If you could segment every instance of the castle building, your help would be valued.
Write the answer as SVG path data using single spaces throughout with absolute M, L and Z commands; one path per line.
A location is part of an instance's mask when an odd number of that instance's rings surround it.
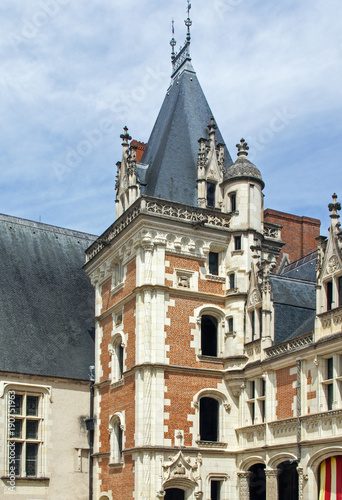
M 233 162 L 198 81 L 190 56 L 190 20 L 188 16 L 186 43 L 176 55 L 172 38 L 172 70 L 171 83 L 146 147 L 132 140 L 126 127 L 122 136 L 122 160 L 118 165 L 116 189 L 116 221 L 87 249 L 85 269 L 95 289 L 95 409 L 94 492 L 96 500 L 136 499 L 195 500 L 321 500 L 342 498 L 342 260 L 339 215 L 340 206 L 335 195 L 330 205 L 331 225 L 328 239 L 318 237 L 319 221 L 264 210 L 263 179 L 259 169 L 248 159 L 248 145 L 243 138 L 238 144 L 237 159 Z

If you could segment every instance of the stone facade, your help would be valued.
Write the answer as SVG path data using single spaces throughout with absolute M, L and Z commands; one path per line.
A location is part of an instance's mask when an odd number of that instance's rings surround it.
M 88 432 L 86 426 L 86 420 L 89 416 L 89 383 L 80 381 L 44 377 L 2 373 L 0 379 L 0 417 L 7 432 L 2 434 L 3 438 L 0 448 L 0 460 L 2 465 L 0 487 L 0 497 L 27 500 L 31 499 L 40 500 L 71 500 L 76 498 L 84 500 L 89 497 L 89 451 Z M 39 422 L 37 436 L 29 436 L 24 423 L 21 427 L 21 434 L 12 435 L 11 419 L 22 420 L 20 416 L 10 411 L 10 399 L 12 392 L 23 397 L 28 395 L 39 398 L 38 410 L 36 416 L 26 417 L 24 421 L 31 420 Z M 27 463 L 28 455 L 26 451 L 26 474 L 23 474 L 25 463 L 21 464 L 21 477 L 11 478 L 7 466 L 11 447 L 7 444 L 13 441 L 20 442 L 24 448 L 26 443 L 38 445 L 37 461 L 35 465 L 35 474 L 30 477 Z M 24 406 L 18 414 L 25 414 L 26 410 Z M 8 443 L 4 440 L 7 433 L 8 439 Z

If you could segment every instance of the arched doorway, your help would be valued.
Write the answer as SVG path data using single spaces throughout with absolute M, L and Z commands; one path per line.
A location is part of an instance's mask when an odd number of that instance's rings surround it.
M 319 474 L 319 500 L 324 500 L 327 498 L 331 499 L 331 493 L 336 491 L 336 498 L 342 498 L 342 455 L 337 455 L 339 456 L 330 457 L 321 462 L 318 470 Z
M 251 473 L 249 480 L 250 500 L 266 500 L 266 485 L 265 468 L 264 464 L 259 463 L 252 466 L 249 470 Z
M 298 481 L 297 462 L 291 461 L 287 461 L 281 463 L 278 467 L 279 471 L 278 482 L 278 488 L 279 500 L 298 500 Z
M 166 490 L 165 500 L 185 500 L 185 494 L 184 490 L 179 489 L 175 488 L 171 488 Z

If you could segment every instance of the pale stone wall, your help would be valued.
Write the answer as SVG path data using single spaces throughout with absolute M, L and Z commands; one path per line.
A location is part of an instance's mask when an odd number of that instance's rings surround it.
M 2 373 L 0 379 L 0 418 L 2 422 L 6 422 L 7 405 L 7 390 L 13 390 L 17 392 L 41 395 L 40 409 L 42 418 L 39 431 L 42 439 L 41 450 L 38 461 L 38 471 L 39 475 L 37 479 L 15 479 L 15 494 L 8 490 L 8 480 L 3 477 L 8 475 L 7 466 L 7 449 L 5 427 L 1 433 L 0 456 L 1 471 L 0 492 L 0 498 L 13 498 L 25 500 L 76 500 L 88 500 L 89 475 L 89 451 L 88 434 L 85 424 L 85 419 L 89 417 L 90 398 L 89 383 L 70 380 L 56 379 L 33 376 L 23 376 L 16 374 L 6 374 Z

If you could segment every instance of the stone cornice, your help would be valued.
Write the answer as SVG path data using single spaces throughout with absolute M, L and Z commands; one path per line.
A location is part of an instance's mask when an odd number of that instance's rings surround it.
M 94 322 L 96 321 L 100 321 L 105 318 L 116 310 L 123 306 L 130 301 L 140 293 L 147 289 L 150 290 L 164 291 L 166 293 L 170 295 L 183 295 L 188 297 L 190 293 L 192 297 L 201 298 L 208 302 L 216 302 L 218 301 L 224 303 L 226 298 L 225 294 L 219 295 L 211 293 L 192 290 L 191 291 L 187 288 L 182 289 L 182 288 L 169 287 L 169 286 L 157 284 L 147 284 L 137 287 L 123 298 L 105 311 L 101 314 L 93 318 Z
M 154 198 L 143 195 L 138 198 L 95 242 L 86 250 L 86 265 L 90 262 L 122 232 L 129 226 L 131 222 L 141 215 L 147 215 L 159 218 L 182 222 L 190 225 L 194 227 L 200 226 L 211 227 L 225 231 L 229 230 L 231 215 L 222 212 L 196 207 L 192 207 L 182 204 Z

